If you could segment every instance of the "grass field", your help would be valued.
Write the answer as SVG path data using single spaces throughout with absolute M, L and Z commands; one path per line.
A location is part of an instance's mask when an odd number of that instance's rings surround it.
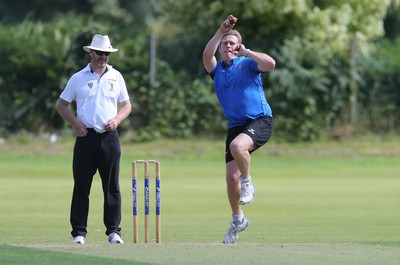
M 255 201 L 243 209 L 251 223 L 235 245 L 222 245 L 222 240 L 230 221 L 230 213 L 225 191 L 223 155 L 223 141 L 161 141 L 144 144 L 123 144 L 120 181 L 123 199 L 123 219 L 121 224 L 125 245 L 112 246 L 107 243 L 102 220 L 102 197 L 100 179 L 96 175 L 92 188 L 87 240 L 85 245 L 77 246 L 71 243 L 69 219 L 69 210 L 72 188 L 71 163 L 73 142 L 68 138 L 51 145 L 40 138 L 36 141 L 0 143 L 0 233 L 0 264 L 233 264 L 363 264 L 398 264 L 400 256 L 400 146 L 397 140 L 364 140 L 332 143 L 302 144 L 285 144 L 271 143 L 257 152 L 252 159 L 253 182 L 257 190 Z M 133 244 L 131 177 L 131 161 L 135 159 L 157 159 L 161 161 L 162 195 L 162 244 Z M 151 218 L 151 236 L 154 241 L 155 221 L 154 214 Z M 143 229 L 138 238 L 143 243 Z

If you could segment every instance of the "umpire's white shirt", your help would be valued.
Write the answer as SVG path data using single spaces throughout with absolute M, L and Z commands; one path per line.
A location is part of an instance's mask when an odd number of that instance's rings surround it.
M 61 93 L 60 98 L 70 103 L 74 100 L 76 101 L 77 109 L 77 119 L 83 123 L 88 128 L 92 128 L 101 133 L 105 131 L 104 127 L 107 122 L 108 121 L 116 116 L 118 112 L 118 102 L 122 102 L 128 100 L 129 98 L 125 82 L 120 72 L 109 65 L 107 65 L 107 71 L 100 77 L 91 70 L 90 63 L 85 68 L 71 76 L 63 92 Z

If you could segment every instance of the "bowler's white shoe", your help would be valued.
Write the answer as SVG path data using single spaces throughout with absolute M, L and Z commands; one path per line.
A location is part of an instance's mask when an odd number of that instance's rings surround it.
M 81 236 L 77 236 L 73 238 L 73 243 L 76 244 L 84 244 L 85 242 L 85 237 Z
M 231 222 L 223 241 L 223 243 L 228 244 L 235 244 L 239 237 L 239 233 L 243 231 L 249 226 L 249 222 L 248 220 L 244 218 L 242 223 L 240 224 L 235 225 L 233 222 Z
M 125 242 L 121 239 L 120 235 L 114 232 L 112 233 L 110 233 L 109 236 L 108 240 L 110 244 L 122 244 Z
M 241 193 L 239 201 L 239 204 L 243 205 L 251 203 L 254 199 L 254 195 L 256 191 L 256 190 L 252 184 L 251 182 L 242 182 L 241 185 Z

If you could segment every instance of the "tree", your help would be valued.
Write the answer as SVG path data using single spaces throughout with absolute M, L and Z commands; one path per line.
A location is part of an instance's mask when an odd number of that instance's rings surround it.
M 66 1 L 58 1 L 59 6 L 44 0 L 29 1 L 25 7 L 19 6 L 21 1 L 15 4 L 22 11 L 16 15 L 14 7 L 0 0 L 0 17 L 6 24 L 0 24 L 0 35 L 3 41 L 0 51 L 3 61 L 0 72 L 0 132 L 25 128 L 34 131 L 57 129 L 67 127 L 54 111 L 53 106 L 70 75 L 87 63 L 88 56 L 82 49 L 82 44 L 89 43 L 94 33 L 109 34 L 120 51 L 111 57 L 110 63 L 124 74 L 133 101 L 134 111 L 129 120 L 121 126 L 122 130 L 134 128 L 138 139 L 152 138 L 160 136 L 178 137 L 208 133 L 221 133 L 225 124 L 209 79 L 205 75 L 201 60 L 201 54 L 208 40 L 215 32 L 224 18 L 231 14 L 240 17 L 236 27 L 242 34 L 245 45 L 254 50 L 266 51 L 277 60 L 277 68 L 263 76 L 266 95 L 273 108 L 277 133 L 291 140 L 315 140 L 324 130 L 330 130 L 349 121 L 350 99 L 354 99 L 357 107 L 361 109 L 359 126 L 368 129 L 380 122 L 379 128 L 396 129 L 400 102 L 397 90 L 399 65 L 395 62 L 399 45 L 397 25 L 400 0 L 273 0 L 269 1 L 249 0 L 214 1 L 174 0 L 156 1 L 103 0 L 69 1 L 69 13 L 62 13 L 58 7 L 66 6 Z M 149 84 L 149 39 L 151 35 L 157 36 L 157 77 L 152 85 Z M 355 40 L 357 51 L 351 58 L 350 40 Z M 48 4 L 46 11 L 37 8 Z M 81 3 L 84 9 L 75 9 Z M 385 32 L 389 41 L 384 40 Z
M 82 14 L 91 12 L 91 6 L 88 0 L 56 0 L 58 1 L 50 0 L 20 0 L 11 2 L 7 0 L 0 0 L 0 21 L 4 23 L 8 23 L 12 24 L 19 23 L 24 20 L 28 18 L 31 20 L 35 21 L 39 20 L 43 22 L 51 21 L 54 17 L 62 13 L 71 12 L 80 13 Z
M 381 24 L 391 0 L 334 0 L 322 1 L 301 0 L 297 1 L 285 0 L 259 1 L 255 0 L 243 1 L 220 1 L 168 0 L 159 3 L 161 19 L 171 22 L 180 30 L 174 37 L 180 38 L 194 31 L 208 38 L 212 36 L 224 18 L 231 14 L 238 17 L 237 29 L 241 32 L 246 46 L 256 50 L 267 51 L 277 60 L 277 68 L 264 78 L 266 93 L 275 113 L 277 127 L 295 139 L 313 140 L 317 138 L 323 128 L 329 128 L 338 122 L 337 116 L 347 117 L 343 113 L 352 98 L 356 100 L 358 96 L 356 88 L 359 84 L 354 82 L 351 72 L 357 75 L 350 57 L 350 44 L 352 39 L 356 39 L 359 56 L 368 56 L 373 46 L 373 41 L 385 35 Z M 180 52 L 187 55 L 193 46 L 183 46 Z M 208 12 L 200 12 L 207 5 Z M 201 50 L 196 47 L 196 53 L 200 54 Z M 198 63 L 202 62 L 197 57 Z
M 85 53 L 80 45 L 79 57 L 76 52 L 76 40 L 85 35 L 85 31 L 81 30 L 87 21 L 81 17 L 70 14 L 55 19 L 52 23 L 34 22 L 25 19 L 22 23 L 0 28 L 0 35 L 4 37 L 5 43 L 0 48 L 0 53 L 4 62 L 0 68 L 1 75 L 0 84 L 0 102 L 5 111 L 1 112 L 0 123 L 2 130 L 14 130 L 24 128 L 35 131 L 51 128 L 57 117 L 54 111 L 54 105 L 70 74 L 79 67 L 80 61 L 76 58 L 81 58 Z M 86 35 L 92 35 L 91 28 L 86 28 Z

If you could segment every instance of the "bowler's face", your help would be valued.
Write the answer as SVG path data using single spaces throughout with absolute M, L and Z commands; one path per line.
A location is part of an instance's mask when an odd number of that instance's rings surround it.
M 234 57 L 236 57 L 237 52 L 236 50 L 239 43 L 238 44 L 238 39 L 236 36 L 232 35 L 226 35 L 221 41 L 220 48 L 220 52 L 224 59 L 230 59 Z

